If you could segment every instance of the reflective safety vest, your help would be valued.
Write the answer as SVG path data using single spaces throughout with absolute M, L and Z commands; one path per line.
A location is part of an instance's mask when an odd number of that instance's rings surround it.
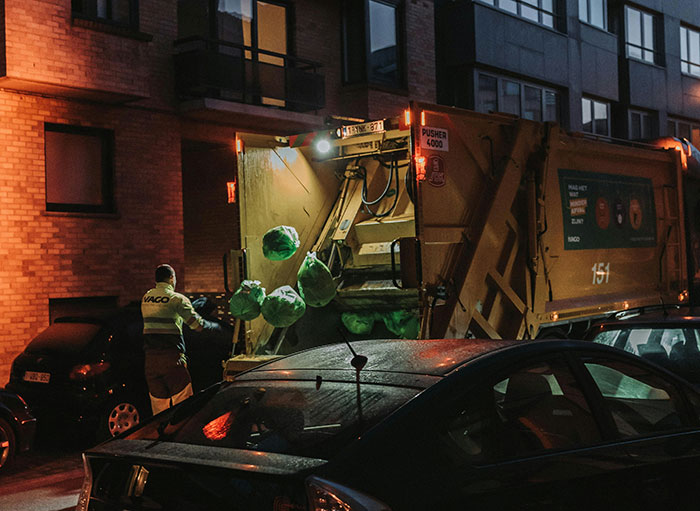
M 205 322 L 194 309 L 189 299 L 182 294 L 175 292 L 171 284 L 164 282 L 158 282 L 155 287 L 147 292 L 142 299 L 141 308 L 144 324 L 143 333 L 147 336 L 154 334 L 174 335 L 182 340 L 182 328 L 183 322 L 194 330 L 201 330 Z

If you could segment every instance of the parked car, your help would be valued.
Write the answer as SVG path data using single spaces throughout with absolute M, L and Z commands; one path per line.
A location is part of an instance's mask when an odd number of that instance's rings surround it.
M 692 383 L 700 386 L 700 310 L 694 307 L 684 306 L 658 306 L 621 312 L 606 320 L 595 324 L 586 335 L 586 339 L 597 343 L 605 344 L 635 354 L 678 374 Z
M 502 340 L 371 340 L 321 346 L 265 364 L 209 388 L 122 436 L 84 452 L 86 475 L 77 510 L 130 509 L 206 510 L 213 509 L 347 511 L 489 509 L 505 510 L 620 509 L 693 509 L 698 505 L 695 487 L 700 459 L 700 394 L 684 380 L 625 352 L 585 341 L 506 341 Z
M 25 398 L 39 421 L 39 429 L 52 429 L 67 424 L 78 427 L 78 435 L 97 433 L 97 439 L 107 438 L 127 430 L 152 413 L 144 373 L 144 358 L 142 332 L 143 322 L 138 304 L 97 314 L 60 318 L 36 336 L 13 361 L 10 378 L 7 388 L 19 393 Z M 199 336 L 188 341 L 192 348 L 188 361 L 199 379 L 193 379 L 193 387 L 198 389 L 220 380 L 222 376 L 221 360 L 230 348 L 230 336 Z M 198 344 L 203 343 L 206 349 Z
M 20 396 L 13 392 L 0 388 L 0 473 L 13 463 L 16 454 L 30 450 L 33 444 L 36 426 L 36 420 L 30 412 L 26 403 Z

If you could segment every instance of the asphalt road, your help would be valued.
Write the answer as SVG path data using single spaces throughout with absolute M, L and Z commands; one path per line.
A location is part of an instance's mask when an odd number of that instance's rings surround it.
M 65 511 L 75 509 L 83 480 L 83 474 L 81 454 L 84 447 L 56 442 L 39 442 L 32 451 L 20 454 L 12 465 L 0 474 L 0 510 L 25 511 Z

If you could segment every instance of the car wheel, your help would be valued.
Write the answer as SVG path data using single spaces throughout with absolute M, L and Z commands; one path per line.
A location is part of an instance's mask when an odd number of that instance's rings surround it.
M 0 471 L 9 465 L 10 465 L 14 458 L 16 449 L 16 439 L 14 431 L 9 423 L 2 419 L 0 419 Z
M 138 407 L 130 400 L 114 400 L 106 409 L 103 418 L 99 433 L 101 438 L 109 438 L 117 435 L 139 424 L 142 415 Z

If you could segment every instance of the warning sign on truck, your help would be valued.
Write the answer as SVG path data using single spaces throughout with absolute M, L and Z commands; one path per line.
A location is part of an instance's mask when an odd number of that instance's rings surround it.
M 449 151 L 448 136 L 448 129 L 422 126 L 420 128 L 420 147 L 424 149 L 428 149 L 442 151 Z
M 652 182 L 646 178 L 589 172 L 565 169 L 558 169 L 564 226 L 564 246 L 566 250 L 612 248 L 652 247 L 656 245 L 656 218 Z

